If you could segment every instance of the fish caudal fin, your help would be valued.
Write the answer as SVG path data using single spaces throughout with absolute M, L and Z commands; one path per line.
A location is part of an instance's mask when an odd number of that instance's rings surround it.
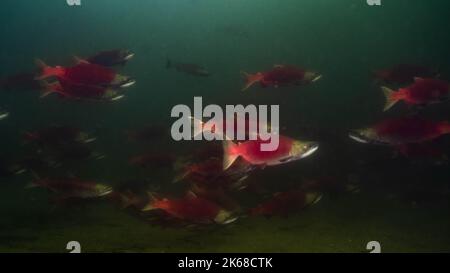
M 399 100 L 400 99 L 396 97 L 396 92 L 391 89 L 386 87 L 382 87 L 382 90 L 384 94 L 386 100 L 383 111 L 386 111 L 393 107 Z
M 240 155 L 236 153 L 235 150 L 238 145 L 234 143 L 230 140 L 227 140 L 223 141 L 223 170 L 227 170 L 236 160 L 239 156 Z
M 42 80 L 53 76 L 58 76 L 62 74 L 62 68 L 60 67 L 51 67 L 46 64 L 46 63 L 39 59 L 36 59 L 35 62 L 41 72 L 40 71 L 41 74 L 34 79 L 38 80 Z
M 254 84 L 262 80 L 263 79 L 263 75 L 262 73 L 250 74 L 242 71 L 241 73 L 243 74 L 246 79 L 246 82 L 243 88 L 242 87 L 242 91 L 244 91 L 250 87 Z
M 154 205 L 155 201 L 157 200 L 155 196 L 152 192 L 147 192 L 148 198 L 148 203 L 140 210 L 144 212 L 147 211 L 149 211 L 157 209 Z

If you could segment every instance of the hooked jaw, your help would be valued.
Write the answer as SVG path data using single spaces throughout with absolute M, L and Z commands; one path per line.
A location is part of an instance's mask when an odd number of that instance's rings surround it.
M 219 224 L 229 224 L 237 220 L 238 217 L 233 217 L 230 212 L 227 211 L 222 209 L 222 211 L 221 209 L 215 218 L 214 221 Z
M 313 205 L 319 202 L 322 198 L 322 194 L 318 192 L 310 192 L 306 194 L 305 199 L 305 203 L 308 205 Z
M 84 143 L 88 143 L 93 142 L 97 139 L 95 137 L 91 137 L 88 133 L 82 132 L 81 131 L 77 137 L 77 141 Z
M 99 197 L 104 196 L 111 194 L 113 190 L 112 189 L 110 186 L 107 186 L 102 184 L 98 184 L 95 186 L 95 190 L 99 193 L 98 194 Z
M 9 115 L 9 113 L 7 112 L 0 112 L 0 120 L 6 119 Z
M 104 100 L 105 99 L 109 101 L 117 101 L 125 97 L 125 95 L 120 93 L 115 90 L 111 89 L 109 89 L 105 92 L 104 96 Z
M 124 60 L 128 61 L 129 60 L 133 58 L 135 54 L 131 52 L 127 52 L 127 53 L 124 58 Z
M 351 131 L 348 136 L 352 139 L 360 143 L 367 144 L 390 145 L 389 144 L 389 143 L 380 138 L 374 130 L 370 128 L 366 129 L 355 130 Z
M 127 78 L 124 82 L 120 84 L 121 89 L 122 88 L 126 88 L 131 86 L 135 84 L 137 82 L 132 78 Z
M 303 149 L 304 153 L 301 156 L 301 158 L 305 158 L 311 155 L 317 151 L 319 147 L 319 144 L 315 142 L 311 142 L 303 144 Z
M 312 82 L 312 83 L 317 81 L 321 79 L 322 77 L 322 75 L 314 72 L 305 72 L 304 79 L 310 82 Z
M 354 140 L 361 143 L 366 144 L 370 142 L 360 131 L 361 130 L 353 130 L 353 131 L 349 133 L 349 137 Z
M 317 151 L 319 147 L 319 143 L 315 142 L 307 142 L 295 141 L 293 145 L 292 149 L 290 153 L 293 159 L 302 159 L 308 157 Z

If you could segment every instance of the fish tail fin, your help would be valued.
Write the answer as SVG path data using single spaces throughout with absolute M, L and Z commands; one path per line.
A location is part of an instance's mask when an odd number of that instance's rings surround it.
M 224 140 L 223 143 L 223 170 L 227 170 L 236 160 L 239 156 L 239 155 L 235 150 L 238 145 L 234 143 L 230 140 Z
M 246 90 L 254 84 L 262 80 L 263 76 L 263 74 L 262 73 L 250 74 L 246 72 L 242 71 L 241 72 L 241 73 L 245 78 L 246 83 L 242 89 L 242 91 L 244 91 Z
M 45 62 L 40 59 L 36 59 L 35 62 L 36 64 L 40 70 L 40 75 L 36 76 L 35 79 L 37 80 L 41 80 L 45 79 L 49 77 L 61 75 L 61 67 L 52 67 L 48 66 Z
M 170 69 L 172 66 L 171 60 L 168 58 L 166 60 L 166 69 Z
M 386 111 L 393 107 L 400 99 L 396 96 L 397 92 L 396 92 L 391 89 L 386 87 L 382 87 L 382 90 L 384 94 L 386 100 L 383 111 Z

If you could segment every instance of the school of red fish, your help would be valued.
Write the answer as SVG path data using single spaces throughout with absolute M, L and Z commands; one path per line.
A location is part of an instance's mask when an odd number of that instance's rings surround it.
M 255 172 L 263 173 L 274 166 L 294 163 L 299 160 L 313 160 L 313 156 L 319 149 L 319 142 L 293 138 L 280 132 L 278 148 L 273 151 L 262 151 L 261 146 L 265 141 L 258 138 L 254 140 L 213 142 L 207 143 L 185 156 L 161 152 L 147 152 L 131 157 L 128 163 L 132 166 L 149 170 L 164 169 L 173 174 L 173 181 L 168 182 L 175 188 L 182 188 L 171 192 L 161 192 L 148 186 L 146 181 L 126 181 L 118 185 L 110 185 L 72 175 L 60 177 L 45 177 L 48 169 L 61 167 L 64 163 L 89 159 L 103 159 L 104 155 L 93 150 L 90 143 L 95 142 L 97 137 L 81 129 L 63 125 L 52 125 L 24 133 L 24 145 L 36 152 L 13 163 L 0 159 L 0 177 L 6 177 L 27 172 L 33 174 L 34 180 L 26 188 L 43 188 L 49 191 L 53 203 L 67 204 L 73 201 L 98 200 L 115 203 L 120 208 L 137 212 L 138 216 L 156 223 L 160 222 L 192 225 L 215 224 L 229 224 L 242 217 L 271 216 L 286 216 L 297 213 L 319 201 L 329 188 L 351 191 L 357 186 L 347 183 L 342 184 L 329 177 L 316 178 L 281 192 L 268 192 L 247 178 Z M 52 66 L 41 60 L 36 61 L 39 72 L 18 74 L 3 78 L 0 83 L 0 88 L 6 91 L 38 89 L 43 97 L 54 95 L 66 100 L 104 102 L 119 101 L 136 82 L 134 78 L 117 73 L 116 67 L 122 68 L 135 56 L 130 50 L 105 50 L 87 58 L 75 57 L 72 66 Z M 360 143 L 390 146 L 407 157 L 413 154 L 442 155 L 439 149 L 432 149 L 434 140 L 450 132 L 450 123 L 446 121 L 425 119 L 417 115 L 405 116 L 385 119 L 365 128 L 352 130 L 347 136 Z M 386 101 L 384 111 L 404 103 L 415 110 L 448 100 L 450 94 L 450 84 L 429 68 L 417 65 L 401 64 L 391 68 L 373 72 Z M 251 92 L 255 85 L 276 90 L 287 87 L 298 88 L 307 85 L 313 85 L 323 77 L 320 73 L 291 65 L 275 65 L 264 72 L 242 73 L 246 80 L 242 89 Z M 128 141 L 142 144 L 163 138 L 169 137 L 167 128 L 155 124 L 127 132 Z M 208 77 L 212 75 L 204 66 L 167 60 L 166 68 L 193 76 Z M 248 191 L 260 200 L 256 205 L 243 204 L 232 196 L 238 191 Z M 6 120 L 10 113 L 3 109 L 0 113 L 0 120 Z M 397 86 L 399 90 L 393 90 L 391 86 Z

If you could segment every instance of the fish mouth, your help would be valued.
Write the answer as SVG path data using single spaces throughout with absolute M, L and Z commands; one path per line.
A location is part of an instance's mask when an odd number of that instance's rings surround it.
M 360 133 L 356 131 L 353 131 L 348 134 L 348 135 L 350 138 L 360 143 L 367 144 L 371 142 L 369 139 Z
M 129 78 L 131 79 L 127 79 L 124 83 L 120 84 L 121 89 L 122 88 L 126 88 L 131 86 L 135 84 L 136 82 L 136 80 Z
M 301 158 L 305 158 L 311 155 L 316 152 L 319 148 L 319 144 L 317 143 L 312 143 L 314 144 L 310 144 L 310 145 L 306 152 L 301 155 Z
M 96 141 L 96 138 L 95 137 L 91 137 L 91 138 L 84 139 L 83 142 L 84 143 L 90 143 Z
M 102 192 L 97 196 L 101 197 L 106 196 L 112 193 L 113 192 L 112 188 L 108 188 L 104 191 Z
M 237 215 L 236 217 L 233 217 L 228 219 L 221 223 L 221 224 L 225 225 L 230 224 L 234 222 L 238 219 Z
M 7 112 L 1 112 L 0 115 L 0 120 L 6 119 L 9 115 L 9 113 Z
M 197 73 L 198 75 L 207 77 L 211 75 L 209 71 L 205 70 L 198 70 Z
M 113 97 L 109 100 L 112 101 L 117 101 L 125 97 L 124 95 L 118 95 Z
M 368 137 L 361 133 L 357 131 L 353 131 L 348 134 L 348 135 L 350 138 L 360 143 L 367 144 L 387 145 L 390 145 L 390 143 L 379 140 L 373 139 Z
M 15 175 L 19 175 L 25 173 L 27 170 L 23 168 L 19 169 L 14 172 Z
M 128 61 L 129 60 L 134 57 L 135 53 L 128 53 L 124 58 L 124 60 Z
M 315 82 L 321 79 L 322 77 L 322 75 L 318 75 L 312 79 L 312 82 Z

